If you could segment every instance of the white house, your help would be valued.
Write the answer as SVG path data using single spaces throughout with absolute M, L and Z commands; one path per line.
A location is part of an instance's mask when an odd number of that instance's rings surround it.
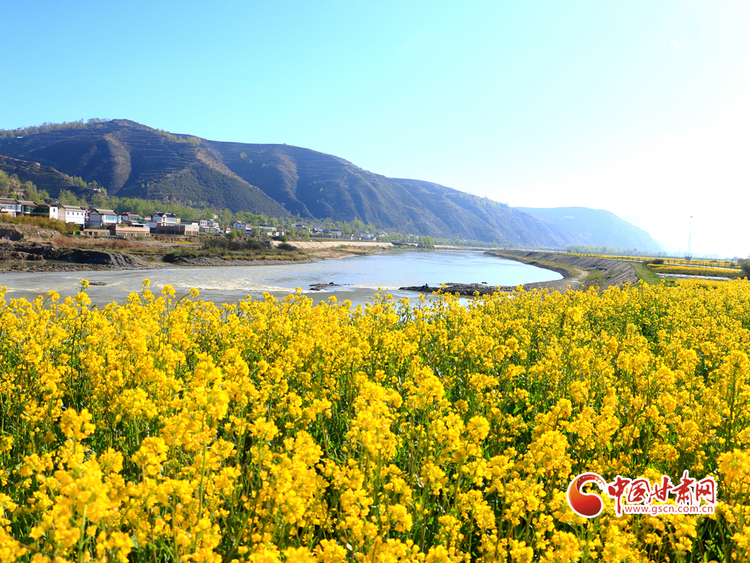
M 179 224 L 180 220 L 175 214 L 167 213 L 155 213 L 150 220 L 158 226 L 174 226 Z
M 87 219 L 87 211 L 83 208 L 79 206 L 60 205 L 58 208 L 58 219 L 64 222 L 78 224 L 82 226 L 85 226 Z

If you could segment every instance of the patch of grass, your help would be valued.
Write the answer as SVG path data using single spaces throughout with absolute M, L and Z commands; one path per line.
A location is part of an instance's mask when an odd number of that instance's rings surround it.
M 656 285 L 660 284 L 662 280 L 657 274 L 652 271 L 642 262 L 632 262 L 631 264 L 633 268 L 638 279 L 641 280 L 650 285 Z
M 591 270 L 587 270 L 587 274 L 585 279 L 583 281 L 583 289 L 587 289 L 591 287 L 600 287 L 606 284 L 609 280 L 614 274 L 614 272 L 610 272 L 608 275 L 606 271 L 604 271 L 597 269 L 593 269 Z

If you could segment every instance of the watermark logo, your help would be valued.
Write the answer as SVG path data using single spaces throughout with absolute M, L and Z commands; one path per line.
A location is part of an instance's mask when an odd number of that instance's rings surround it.
M 569 485 L 567 492 L 568 503 L 575 513 L 586 518 L 593 518 L 597 516 L 602 512 L 604 505 L 602 499 L 598 494 L 590 492 L 588 493 L 583 492 L 583 486 L 587 483 L 591 482 L 597 484 L 603 493 L 606 491 L 607 483 L 599 474 L 593 473 L 584 473 L 573 479 Z
M 584 473 L 577 476 L 570 483 L 567 492 L 567 500 L 572 510 L 581 517 L 594 518 L 602 512 L 604 504 L 601 496 L 591 487 L 584 493 L 583 486 L 589 483 L 596 484 L 601 492 L 611 498 L 614 502 L 615 513 L 617 517 L 627 514 L 649 514 L 653 516 L 663 514 L 691 514 L 702 515 L 713 514 L 717 503 L 716 496 L 716 480 L 712 477 L 706 477 L 700 480 L 690 477 L 688 470 L 684 470 L 679 484 L 673 484 L 669 476 L 663 475 L 660 481 L 653 484 L 646 478 L 629 479 L 618 475 L 615 480 L 609 483 L 597 473 Z

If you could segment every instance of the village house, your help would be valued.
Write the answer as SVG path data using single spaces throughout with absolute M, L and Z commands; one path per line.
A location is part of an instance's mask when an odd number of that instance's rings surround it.
M 91 228 L 103 228 L 118 224 L 120 221 L 117 213 L 110 209 L 93 208 L 89 211 L 88 226 Z
M 22 212 L 18 214 L 30 215 L 37 206 L 36 202 L 25 200 L 17 200 L 21 207 Z
M 22 213 L 22 207 L 19 202 L 15 199 L 5 198 L 0 198 L 0 213 L 3 213 L 15 216 Z
M 144 218 L 134 213 L 130 212 L 123 212 L 118 215 L 118 223 L 123 223 L 127 224 L 140 223 L 142 222 Z
M 181 223 L 181 219 L 174 214 L 168 213 L 155 213 L 146 224 L 149 228 L 152 234 L 176 235 L 189 236 L 197 236 L 200 231 L 199 223 Z
M 155 223 L 155 226 L 175 226 L 180 224 L 180 220 L 175 214 L 171 213 L 156 213 L 151 217 L 151 222 Z
M 121 237 L 130 238 L 151 236 L 150 229 L 144 224 L 125 224 L 113 225 L 108 228 L 111 235 Z
M 199 222 L 199 228 L 200 232 L 219 234 L 220 230 L 220 226 L 218 222 L 214 220 L 201 219 Z
M 152 233 L 160 234 L 190 236 L 197 236 L 200 231 L 200 227 L 197 225 L 181 223 L 179 224 L 157 225 L 156 228 L 151 230 Z
M 274 226 L 262 225 L 258 227 L 262 236 L 266 236 L 270 237 L 277 236 L 282 236 L 286 233 L 278 227 Z
M 32 210 L 30 215 L 33 216 L 46 218 L 53 219 L 59 219 L 59 206 L 54 204 L 38 204 L 34 210 Z
M 58 206 L 58 219 L 66 223 L 72 223 L 85 226 L 88 219 L 87 214 L 87 210 L 79 206 L 63 205 Z

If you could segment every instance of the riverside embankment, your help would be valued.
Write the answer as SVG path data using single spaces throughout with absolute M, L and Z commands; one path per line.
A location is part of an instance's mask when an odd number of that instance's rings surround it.
M 627 282 L 638 283 L 638 277 L 630 263 L 597 257 L 579 256 L 565 253 L 517 250 L 503 250 L 501 251 L 489 251 L 488 254 L 517 261 L 558 272 L 563 275 L 563 280 L 524 284 L 524 289 L 545 288 L 563 290 L 568 289 L 584 289 L 594 286 L 604 289 L 612 286 L 621 285 Z

